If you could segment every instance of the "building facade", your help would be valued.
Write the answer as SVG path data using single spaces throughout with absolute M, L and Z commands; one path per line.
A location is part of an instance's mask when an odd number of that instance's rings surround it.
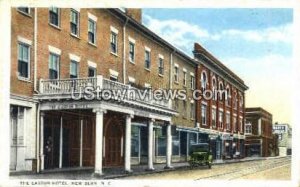
M 246 143 L 245 141 L 246 155 L 248 157 L 255 156 L 268 157 L 273 156 L 277 156 L 278 154 L 278 147 L 277 140 L 278 136 L 274 135 L 272 132 L 272 114 L 262 108 L 258 107 L 259 108 L 246 108 L 246 122 L 245 127 Z
M 243 155 L 244 92 L 247 88 L 241 80 L 211 55 L 206 59 L 202 58 L 208 54 L 195 52 L 195 60 L 173 46 L 141 24 L 141 9 L 115 9 L 39 8 L 22 8 L 12 8 L 11 36 L 11 92 L 10 96 L 11 110 L 11 156 L 10 167 L 11 171 L 40 171 L 58 168 L 81 167 L 95 167 L 95 173 L 101 175 L 104 167 L 124 166 L 124 171 L 131 172 L 131 164 L 147 164 L 149 170 L 155 169 L 153 163 L 166 163 L 166 168 L 170 168 L 172 162 L 187 161 L 189 145 L 200 142 L 210 142 L 217 159 L 238 157 Z M 229 89 L 233 96 L 228 105 L 223 101 L 197 101 L 193 99 L 152 99 L 151 90 L 185 90 L 187 98 L 191 98 L 194 90 L 198 89 L 203 81 L 201 75 L 205 68 L 207 84 L 211 86 L 216 84 L 218 89 Z M 202 123 L 200 103 L 207 103 L 207 122 Z M 105 94 L 100 91 L 101 99 L 96 98 L 99 90 L 108 90 L 113 97 L 105 98 Z M 122 97 L 111 90 L 127 93 Z M 227 128 L 217 119 L 228 121 Z M 223 118 L 218 114 L 224 111 Z M 82 95 L 84 90 L 89 95 Z
M 276 122 L 277 123 L 273 124 L 273 133 L 277 135 L 278 135 L 278 141 L 279 155 L 282 156 L 291 155 L 292 153 L 292 129 L 289 124 L 280 124 Z

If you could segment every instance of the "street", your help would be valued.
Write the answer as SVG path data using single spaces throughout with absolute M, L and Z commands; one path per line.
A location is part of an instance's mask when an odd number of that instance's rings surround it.
M 177 170 L 168 172 L 151 174 L 136 176 L 130 176 L 123 179 L 188 179 L 192 180 L 211 179 L 217 179 L 230 180 L 241 179 L 274 180 L 290 180 L 291 176 L 291 157 L 283 157 L 285 158 L 280 158 L 245 162 L 227 164 L 215 165 L 212 166 L 212 169 L 208 169 L 207 167 L 201 167 L 196 169 L 190 170 Z

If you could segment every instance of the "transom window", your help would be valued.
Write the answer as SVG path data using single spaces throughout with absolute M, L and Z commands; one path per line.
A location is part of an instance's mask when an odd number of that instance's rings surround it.
M 30 50 L 29 46 L 23 43 L 19 43 L 18 46 L 18 75 L 21 77 L 25 78 L 29 78 L 30 70 Z
M 164 75 L 164 62 L 162 58 L 159 58 L 159 65 L 158 72 L 160 75 Z
M 110 39 L 111 47 L 111 52 L 115 54 L 117 54 L 117 34 L 115 32 L 111 32 L 111 41 Z
M 90 43 L 94 44 L 96 43 L 95 39 L 96 41 L 96 22 L 91 19 L 89 19 L 88 22 L 88 39 Z
M 129 61 L 133 63 L 134 63 L 135 59 L 135 44 L 131 42 L 129 42 Z
M 207 106 L 203 104 L 202 103 L 201 110 L 202 124 L 203 125 L 207 125 L 207 116 L 206 118 L 207 114 Z
M 55 54 L 50 53 L 49 60 L 49 79 L 58 79 L 59 75 L 59 56 Z
M 50 7 L 49 10 L 49 20 L 50 24 L 54 25 L 58 27 L 59 27 L 59 9 L 55 7 Z
M 77 10 L 71 9 L 71 21 L 70 19 L 71 34 L 72 34 L 76 36 L 79 36 L 79 12 L 75 11 Z
M 73 60 L 71 60 L 70 67 L 70 78 L 78 78 L 78 62 L 77 62 Z
M 146 50 L 145 50 L 145 67 L 146 69 L 150 69 L 151 62 L 150 55 L 150 51 Z

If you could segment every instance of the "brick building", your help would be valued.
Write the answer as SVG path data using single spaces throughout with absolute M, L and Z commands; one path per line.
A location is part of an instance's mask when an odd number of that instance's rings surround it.
M 102 167 L 124 166 L 125 171 L 130 172 L 132 164 L 148 164 L 148 169 L 154 169 L 153 163 L 166 163 L 166 168 L 171 167 L 171 162 L 186 161 L 190 144 L 210 141 L 217 159 L 237 157 L 243 154 L 244 92 L 247 88 L 238 77 L 199 45 L 195 45 L 194 59 L 185 54 L 141 24 L 141 9 L 95 9 L 52 8 L 13 8 L 11 27 L 11 92 L 10 96 L 11 110 L 11 153 L 10 170 L 15 171 L 33 170 L 38 172 L 55 168 L 82 167 L 94 167 L 97 174 L 102 174 Z M 230 93 L 228 106 L 225 101 L 170 100 L 156 100 L 150 97 L 149 90 L 163 89 L 184 90 L 190 99 L 194 90 L 204 84 L 212 88 L 229 89 Z M 81 87 L 99 88 L 109 90 L 130 90 L 136 94 L 140 92 L 146 94 L 146 100 L 139 97 L 132 100 L 128 97 L 120 100 L 73 99 L 72 95 L 80 96 Z M 205 125 L 201 113 L 201 103 L 206 103 Z M 207 76 L 204 81 L 203 70 Z M 222 124 L 228 119 L 228 125 Z
M 245 148 L 246 156 L 260 156 L 265 157 L 274 156 L 278 155 L 278 149 L 277 140 L 278 136 L 274 135 L 272 132 L 272 114 L 262 108 L 258 107 L 259 108 L 246 108 L 246 116 L 245 133 L 246 137 Z

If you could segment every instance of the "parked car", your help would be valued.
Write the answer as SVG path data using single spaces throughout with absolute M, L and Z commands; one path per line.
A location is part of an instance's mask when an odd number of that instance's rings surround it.
M 204 166 L 204 165 L 208 166 L 209 169 L 211 169 L 213 159 L 212 158 L 212 153 L 210 149 L 210 147 L 208 143 L 202 143 L 198 144 L 195 144 L 191 145 L 189 153 L 189 159 L 188 161 L 191 168 L 193 168 L 199 166 Z

